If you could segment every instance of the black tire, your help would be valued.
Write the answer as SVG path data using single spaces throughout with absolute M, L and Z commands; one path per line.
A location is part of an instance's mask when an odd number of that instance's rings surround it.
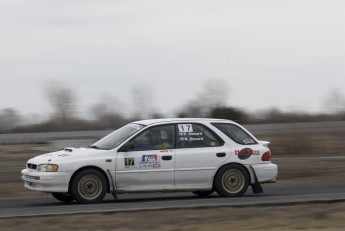
M 84 169 L 76 174 L 71 183 L 71 192 L 74 198 L 80 203 L 97 203 L 103 200 L 106 194 L 107 190 L 107 181 L 104 175 L 100 171 L 93 169 Z
M 230 164 L 221 168 L 216 175 L 214 185 L 215 189 L 220 196 L 225 197 L 237 197 L 241 196 L 247 191 L 249 184 L 249 176 L 247 171 L 244 166 L 234 164 Z
M 198 196 L 201 197 L 207 197 L 212 194 L 215 190 L 211 190 L 207 191 L 194 191 L 193 193 Z
M 75 200 L 73 196 L 71 194 L 65 193 L 51 193 L 54 198 L 62 202 L 68 203 L 73 201 Z

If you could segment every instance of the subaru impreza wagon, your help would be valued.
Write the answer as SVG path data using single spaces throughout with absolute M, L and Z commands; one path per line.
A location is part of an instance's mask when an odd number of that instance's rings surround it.
M 51 193 L 56 199 L 65 202 L 93 203 L 100 202 L 108 192 L 114 196 L 122 193 L 143 192 L 189 191 L 200 196 L 207 196 L 215 192 L 224 197 L 242 196 L 247 190 L 250 185 L 254 193 L 263 193 L 261 183 L 272 183 L 276 181 L 278 167 L 271 162 L 271 153 L 268 147 L 269 142 L 256 139 L 250 132 L 240 125 L 232 121 L 219 119 L 193 119 L 181 118 L 179 119 L 158 119 L 135 121 L 116 130 L 87 148 L 70 148 L 34 157 L 27 162 L 26 168 L 21 171 L 25 187 L 32 190 Z

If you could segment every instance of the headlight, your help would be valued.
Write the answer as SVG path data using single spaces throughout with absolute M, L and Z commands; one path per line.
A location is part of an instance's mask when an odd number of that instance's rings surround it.
M 48 172 L 56 172 L 58 169 L 58 165 L 52 164 L 41 164 L 43 165 L 38 165 L 37 170 L 37 171 Z

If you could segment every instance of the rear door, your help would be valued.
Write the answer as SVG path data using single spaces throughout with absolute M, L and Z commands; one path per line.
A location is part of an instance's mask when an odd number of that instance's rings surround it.
M 230 157 L 231 152 L 222 139 L 220 138 L 210 129 L 204 125 L 195 123 L 178 123 L 176 130 L 176 149 L 175 172 L 175 185 L 177 188 L 200 187 L 201 188 L 212 185 L 213 176 L 217 168 Z

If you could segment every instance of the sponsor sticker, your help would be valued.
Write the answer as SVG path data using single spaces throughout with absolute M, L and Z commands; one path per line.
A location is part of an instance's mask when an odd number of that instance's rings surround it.
M 145 155 L 142 155 L 141 160 L 139 163 L 139 168 L 160 168 L 160 159 L 158 154 L 149 154 Z
M 251 139 L 246 139 L 242 141 L 244 142 L 242 143 L 247 144 L 255 144 L 255 141 Z
M 245 148 L 240 150 L 235 150 L 235 155 L 238 155 L 239 159 L 243 160 L 247 159 L 252 155 L 259 155 L 260 153 L 260 151 L 258 150 L 253 150 L 249 148 Z
M 137 130 L 141 130 L 144 126 L 137 124 L 129 124 L 129 126 Z

